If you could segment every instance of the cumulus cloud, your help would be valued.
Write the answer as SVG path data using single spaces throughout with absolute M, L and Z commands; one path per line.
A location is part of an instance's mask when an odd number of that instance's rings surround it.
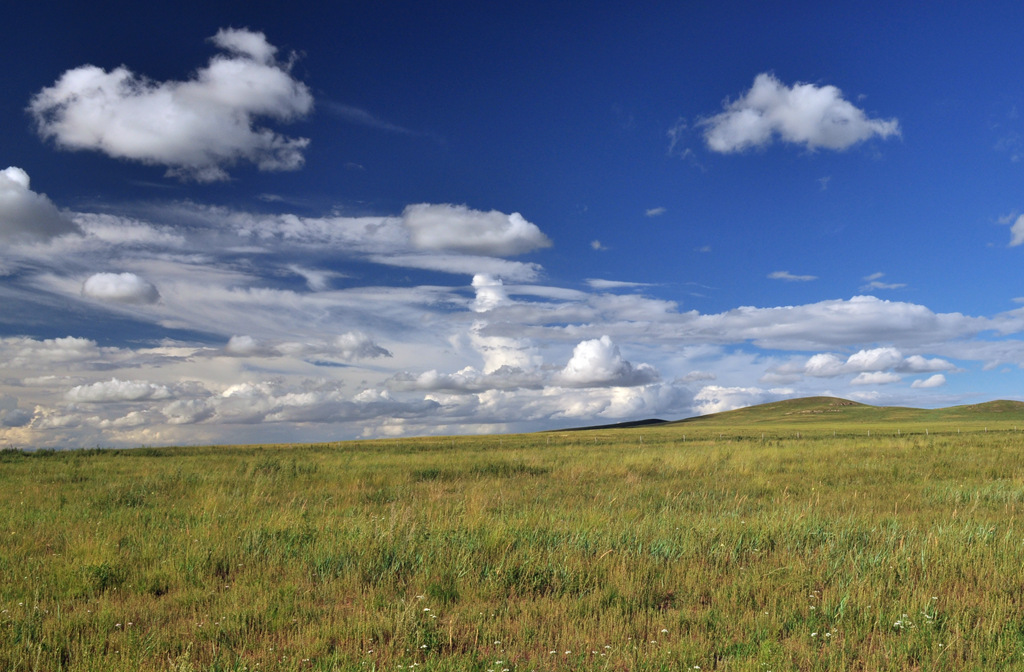
M 928 378 L 915 380 L 911 383 L 911 387 L 915 389 L 926 389 L 939 387 L 945 385 L 946 379 L 943 374 L 934 374 Z
M 846 367 L 849 371 L 872 372 L 881 371 L 895 366 L 903 361 L 903 357 L 900 351 L 892 347 L 883 347 L 859 351 L 851 355 L 847 360 Z
M 6 427 L 13 428 L 26 426 L 30 423 L 33 417 L 33 412 L 19 407 L 19 402 L 17 398 L 0 394 L 0 427 Z
M 903 360 L 903 361 L 896 369 L 903 372 L 916 373 L 920 373 L 938 371 L 953 371 L 956 367 L 952 363 L 940 358 L 933 358 L 929 359 L 919 355 L 911 355 Z
M 353 331 L 336 336 L 329 344 L 329 348 L 325 349 L 325 353 L 347 360 L 383 357 L 392 357 L 391 352 L 373 342 L 367 334 L 357 331 Z
M 585 387 L 590 386 L 634 386 L 647 384 L 657 381 L 659 377 L 657 371 L 648 364 L 633 365 L 622 357 L 619 349 L 607 335 L 600 338 L 581 342 L 574 348 L 572 357 L 556 379 L 564 385 Z
M 1008 246 L 1012 247 L 1019 246 L 1024 243 L 1024 215 L 1019 215 L 1011 226 L 1011 241 Z
M 131 304 L 154 304 L 160 299 L 160 294 L 154 285 L 133 273 L 97 273 L 92 275 L 83 283 L 82 294 L 88 297 L 108 301 Z
M 828 300 L 811 304 L 765 308 L 742 307 L 721 313 L 696 316 L 684 328 L 689 338 L 706 335 L 728 334 L 728 340 L 750 339 L 761 347 L 800 350 L 818 350 L 834 346 L 845 347 L 852 343 L 885 341 L 912 344 L 954 340 L 993 326 L 989 321 L 965 316 L 959 313 L 935 313 L 920 304 L 882 300 L 872 296 L 855 296 L 848 300 Z
M 809 358 L 804 367 L 804 373 L 811 376 L 820 377 L 833 377 L 843 374 L 846 370 L 846 362 L 837 356 L 831 353 L 820 353 Z
M 265 346 L 249 335 L 233 335 L 229 340 L 225 347 L 225 352 L 230 355 L 243 357 L 262 356 L 272 356 L 276 354 L 273 348 Z
M 166 386 L 144 381 L 121 380 L 116 378 L 109 379 L 111 380 L 76 386 L 67 391 L 65 396 L 70 402 L 89 403 L 98 403 L 153 400 L 169 399 L 172 395 L 171 390 Z
M 702 415 L 727 411 L 789 398 L 795 394 L 795 390 L 787 388 L 777 388 L 765 389 L 754 387 L 730 387 L 711 385 L 702 388 L 694 397 L 694 407 L 697 412 Z
M 893 383 L 901 381 L 901 377 L 897 374 L 890 372 L 878 371 L 872 372 L 863 372 L 859 374 L 850 381 L 852 385 L 876 385 Z
M 788 271 L 776 271 L 771 273 L 767 276 L 769 279 L 773 279 L 789 281 L 804 282 L 816 280 L 818 276 L 810 275 L 797 275 L 793 274 Z
M 416 249 L 455 252 L 502 257 L 515 255 L 550 246 L 551 242 L 536 225 L 528 221 L 518 213 L 507 214 L 496 211 L 483 212 L 471 209 L 464 205 L 438 204 L 418 204 L 405 207 L 402 217 L 403 223 L 410 233 L 412 244 Z
M 750 148 L 767 146 L 777 138 L 784 142 L 802 145 L 811 150 L 820 148 L 842 150 L 874 136 L 884 138 L 900 135 L 897 119 L 871 119 L 863 111 L 844 99 L 839 89 L 829 85 L 819 87 L 812 84 L 798 83 L 788 87 L 770 73 L 756 75 L 752 88 L 735 101 L 726 103 L 723 112 L 701 121 L 707 146 L 713 151 L 722 153 L 739 152 Z
M 895 373 L 920 373 L 938 371 L 950 371 L 956 368 L 952 363 L 940 358 L 926 358 L 920 355 L 903 356 L 899 349 L 889 346 L 862 350 L 852 354 L 845 360 L 832 353 L 822 353 L 811 356 L 801 368 L 782 367 L 776 372 L 784 374 L 801 372 L 812 377 L 835 377 L 846 374 L 855 373 L 860 374 L 852 382 L 856 384 L 866 384 L 882 382 L 895 382 L 901 378 Z M 889 379 L 883 380 L 886 375 Z
M 33 368 L 40 371 L 48 371 L 57 366 L 73 364 L 80 367 L 87 368 L 102 366 L 118 359 L 121 354 L 117 348 L 101 348 L 94 340 L 71 336 L 52 339 L 37 340 L 29 337 L 16 336 L 0 338 L 0 369 L 9 368 Z
M 167 175 L 204 182 L 228 179 L 226 168 L 242 160 L 252 162 L 262 170 L 295 170 L 303 164 L 308 139 L 286 137 L 256 123 L 261 118 L 289 121 L 309 113 L 314 101 L 306 85 L 290 76 L 289 65 L 275 60 L 276 48 L 268 43 L 264 34 L 243 29 L 222 29 L 210 40 L 225 53 L 215 56 L 188 81 L 155 82 L 122 66 L 108 72 L 88 64 L 65 72 L 54 85 L 43 89 L 32 97 L 29 107 L 41 136 L 65 150 L 98 150 L 112 157 L 167 167 Z
M 161 408 L 161 412 L 169 425 L 186 425 L 199 423 L 214 416 L 215 409 L 211 403 L 204 399 L 189 399 L 185 400 L 175 400 Z
M 20 168 L 11 166 L 0 172 L 0 241 L 7 243 L 41 241 L 65 234 L 79 232 L 78 227 L 59 211 L 55 205 L 43 194 L 38 194 L 30 190 L 30 178 L 26 171 Z
M 488 274 L 476 274 L 473 279 L 472 283 L 476 296 L 471 306 L 475 312 L 486 312 L 511 302 L 500 278 L 496 278 Z

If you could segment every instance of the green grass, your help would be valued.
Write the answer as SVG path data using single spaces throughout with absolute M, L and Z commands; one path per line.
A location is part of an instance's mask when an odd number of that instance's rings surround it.
M 496 670 L 905 670 L 1021 669 L 1024 659 L 1024 537 L 1015 516 L 1024 513 L 1024 432 L 1024 416 L 1012 408 L 974 408 L 896 420 L 846 405 L 843 413 L 803 413 L 835 402 L 817 402 L 649 428 L 495 437 L 413 439 L 339 444 L 0 453 L 0 670 Z

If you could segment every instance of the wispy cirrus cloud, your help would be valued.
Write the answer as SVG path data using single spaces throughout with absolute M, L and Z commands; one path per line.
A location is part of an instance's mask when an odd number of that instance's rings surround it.
M 782 280 L 792 282 L 805 282 L 817 280 L 817 276 L 811 275 L 799 275 L 793 274 L 788 271 L 777 271 L 770 273 L 767 277 L 770 279 Z
M 882 272 L 877 272 L 864 277 L 866 284 L 861 286 L 860 291 L 885 290 L 891 290 L 906 288 L 906 283 L 887 283 L 880 280 L 886 275 Z
M 319 107 L 331 114 L 348 122 L 383 131 L 405 135 L 421 135 L 417 131 L 392 123 L 377 116 L 364 109 L 330 100 L 319 102 Z

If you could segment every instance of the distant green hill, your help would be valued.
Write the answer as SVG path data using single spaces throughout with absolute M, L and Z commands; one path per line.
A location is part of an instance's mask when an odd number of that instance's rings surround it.
M 849 425 L 890 427 L 896 424 L 921 427 L 934 426 L 938 429 L 948 429 L 957 425 L 968 425 L 974 428 L 986 424 L 1002 429 L 1014 427 L 1024 428 L 1024 402 L 1003 400 L 937 409 L 920 409 L 904 407 L 880 407 L 838 398 L 820 396 L 774 402 L 718 413 L 694 417 L 668 423 L 664 426 L 677 426 L 690 425 L 697 429 L 753 427 L 805 427 L 809 429 Z

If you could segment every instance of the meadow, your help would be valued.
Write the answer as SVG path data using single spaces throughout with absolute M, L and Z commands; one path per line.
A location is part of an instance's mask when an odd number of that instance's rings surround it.
M 507 436 L 432 438 L 321 444 L 0 453 L 0 670 L 18 671 L 395 670 L 505 672 L 533 670 L 903 670 L 1024 669 L 1024 536 L 1015 517 L 1024 511 L 1024 414 L 994 407 L 961 415 L 895 416 L 816 405 L 649 427 Z

